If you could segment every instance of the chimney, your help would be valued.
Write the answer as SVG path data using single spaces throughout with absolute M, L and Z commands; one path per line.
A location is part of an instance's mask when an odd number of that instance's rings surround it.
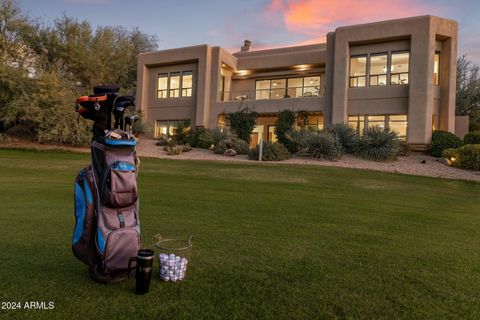
M 244 44 L 241 48 L 241 52 L 248 52 L 250 49 L 251 45 L 251 41 L 250 40 L 246 40 L 245 39 Z

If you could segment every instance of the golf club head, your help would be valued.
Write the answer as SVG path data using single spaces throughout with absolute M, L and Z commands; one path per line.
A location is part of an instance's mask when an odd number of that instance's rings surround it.
M 133 125 L 133 123 L 137 121 L 138 119 L 139 121 L 139 116 L 137 115 L 132 115 L 130 116 L 126 116 L 125 119 L 125 125 L 129 125 L 129 126 Z

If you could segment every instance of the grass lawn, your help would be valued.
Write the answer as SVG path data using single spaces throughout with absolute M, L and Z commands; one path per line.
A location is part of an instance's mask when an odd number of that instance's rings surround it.
M 194 235 L 194 247 L 187 281 L 177 283 L 164 283 L 159 280 L 157 260 L 150 293 L 144 296 L 133 295 L 134 281 L 108 286 L 97 284 L 89 279 L 86 266 L 74 258 L 71 252 L 71 240 L 74 222 L 72 184 L 77 172 L 89 162 L 89 154 L 0 150 L 0 301 L 54 301 L 54 310 L 0 310 L 0 318 L 93 319 L 141 318 L 146 319 L 219 319 L 414 318 L 480 318 L 480 183 L 327 167 L 143 159 L 139 179 L 141 198 L 140 220 L 145 247 L 151 247 L 153 234 Z

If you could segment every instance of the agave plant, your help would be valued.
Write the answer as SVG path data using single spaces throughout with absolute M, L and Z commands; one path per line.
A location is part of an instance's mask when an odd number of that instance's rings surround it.
M 348 153 L 352 153 L 354 149 L 355 143 L 357 139 L 358 134 L 356 130 L 347 124 L 343 123 L 341 124 L 337 124 L 332 127 L 329 131 L 335 136 L 341 145 L 342 149 L 342 152 Z
M 305 133 L 305 135 L 300 142 L 306 152 L 313 155 L 313 157 L 318 158 L 323 158 L 327 159 L 332 160 L 338 159 L 341 155 L 341 147 L 336 137 L 327 131 L 310 131 Z
M 387 128 L 382 128 L 378 126 L 366 128 L 364 135 L 359 138 L 355 146 L 355 154 L 360 157 L 368 160 L 379 161 L 383 161 L 396 159 L 400 148 L 400 141 L 396 133 Z

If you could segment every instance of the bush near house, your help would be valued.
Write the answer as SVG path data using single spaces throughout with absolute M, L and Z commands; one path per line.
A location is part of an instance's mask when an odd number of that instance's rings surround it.
M 256 120 L 258 116 L 257 112 L 250 111 L 247 107 L 236 112 L 228 114 L 226 117 L 227 122 L 231 129 L 234 134 L 239 138 L 249 143 L 250 141 L 250 136 L 255 126 Z
M 341 124 L 335 124 L 329 131 L 332 135 L 336 137 L 341 146 L 342 152 L 349 153 L 353 153 L 355 144 L 358 135 L 356 130 L 347 124 L 343 123 Z
M 448 159 L 453 166 L 460 168 L 469 170 L 480 171 L 480 144 L 468 144 L 456 149 L 450 148 L 443 151 L 442 156 Z
M 262 156 L 262 161 L 280 161 L 288 159 L 292 156 L 291 155 L 287 148 L 282 144 L 277 142 L 273 143 L 269 141 L 263 141 Z M 259 160 L 259 144 L 255 148 L 250 150 L 247 157 L 251 160 Z
M 382 128 L 378 126 L 366 128 L 364 135 L 359 138 L 355 146 L 355 155 L 368 160 L 378 161 L 395 160 L 398 155 L 400 147 L 400 141 L 397 134 L 388 128 Z
M 338 140 L 338 138 L 331 133 L 327 131 L 311 131 L 306 133 L 304 137 L 301 139 L 300 143 L 306 153 L 313 155 L 314 158 L 322 158 L 330 160 L 334 160 L 340 158 L 342 151 L 342 147 Z
M 463 141 L 459 137 L 452 133 L 447 131 L 438 131 L 440 130 L 432 132 L 432 139 L 430 151 L 431 155 L 435 157 L 441 157 L 444 150 L 450 148 L 457 148 L 463 145 Z
M 213 150 L 215 154 L 224 154 L 224 152 L 228 149 L 232 149 L 236 151 L 236 154 L 248 154 L 249 150 L 249 144 L 246 142 L 238 138 L 234 137 L 229 137 L 231 138 L 224 139 L 222 140 L 213 147 Z
M 278 115 L 277 120 L 275 124 L 275 134 L 279 143 L 281 143 L 292 153 L 298 152 L 297 145 L 291 142 L 288 138 L 288 134 L 293 131 L 296 119 L 296 115 L 294 111 L 290 110 L 282 110 Z
M 476 130 L 478 131 L 474 131 L 467 133 L 464 137 L 464 143 L 467 144 L 480 144 L 480 130 Z
M 173 133 L 172 138 L 177 144 L 184 144 L 189 143 L 190 139 L 191 125 L 191 121 L 189 120 L 185 120 L 177 124 L 177 126 L 173 129 Z

